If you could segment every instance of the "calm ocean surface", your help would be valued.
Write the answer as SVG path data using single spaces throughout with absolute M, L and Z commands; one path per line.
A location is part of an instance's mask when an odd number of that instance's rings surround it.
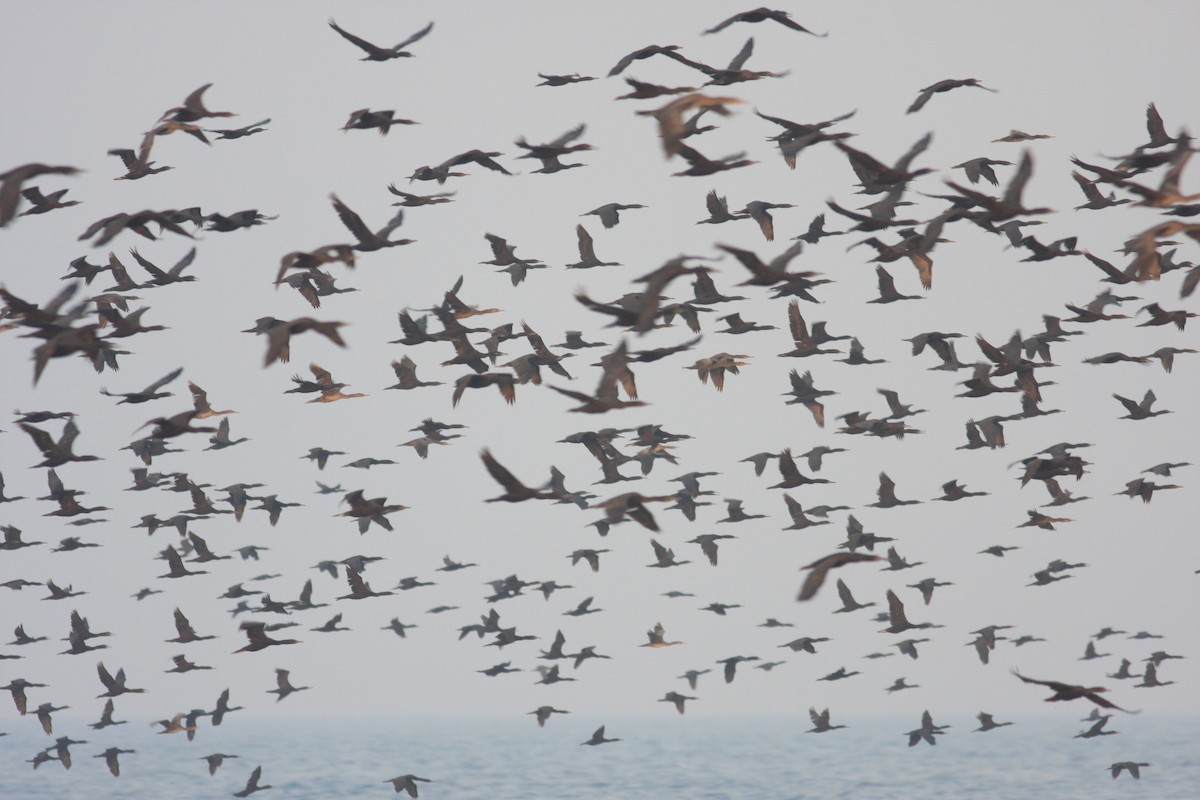
M 56 724 L 57 731 L 89 743 L 72 746 L 72 770 L 50 761 L 34 771 L 25 761 L 53 741 L 24 725 L 0 739 L 0 798 L 26 800 L 174 797 L 187 798 L 227 797 L 242 789 L 254 765 L 263 764 L 262 783 L 275 787 L 261 798 L 346 798 L 395 796 L 385 780 L 409 772 L 434 781 L 420 786 L 421 797 L 488 800 L 550 798 L 827 798 L 868 799 L 932 798 L 1200 798 L 1200 717 L 1167 718 L 1134 733 L 1111 721 L 1120 734 L 1084 741 L 1071 737 L 1088 726 L 1068 714 L 1028 720 L 988 733 L 970 733 L 977 724 L 969 717 L 934 718 L 936 723 L 953 725 L 935 746 L 908 747 L 904 733 L 920 722 L 903 718 L 847 718 L 848 729 L 806 735 L 807 718 L 624 718 L 599 720 L 557 715 L 541 730 L 530 717 L 519 720 L 493 718 L 272 722 L 231 718 L 217 731 L 204 725 L 190 744 L 182 735 L 156 736 L 138 722 L 97 732 L 82 725 Z M 112 778 L 96 754 L 113 745 L 138 750 L 121 758 L 121 777 Z M 1125 760 L 1150 762 L 1138 782 L 1125 775 L 1114 781 L 1106 769 L 1111 762 Z M 620 742 L 594 747 L 579 746 L 602 721 Z M 201 757 L 212 752 L 239 753 L 210 778 Z

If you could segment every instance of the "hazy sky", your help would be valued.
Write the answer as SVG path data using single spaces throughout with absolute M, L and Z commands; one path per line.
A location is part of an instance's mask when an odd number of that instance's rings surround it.
M 873 252 L 853 234 L 810 245 L 791 265 L 834 280 L 801 308 L 806 319 L 859 338 L 878 366 L 849 366 L 830 356 L 788 359 L 787 301 L 770 299 L 716 243 L 776 256 L 822 212 L 833 231 L 848 225 L 825 205 L 865 206 L 846 158 L 827 143 L 803 152 L 792 172 L 767 138 L 779 130 L 753 112 L 813 123 L 856 110 L 840 127 L 856 147 L 890 164 L 930 130 L 934 139 L 912 166 L 935 171 L 910 183 L 902 215 L 927 221 L 945 209 L 946 180 L 965 182 L 955 165 L 972 158 L 1035 159 L 1025 204 L 1056 208 L 1034 232 L 1042 243 L 1077 235 L 1080 247 L 1124 267 L 1121 243 L 1163 219 L 1151 209 L 1070 210 L 1083 202 L 1069 158 L 1104 164 L 1146 141 L 1145 105 L 1155 101 L 1171 134 L 1196 124 L 1193 3 L 1061 3 L 872 5 L 804 4 L 794 18 L 826 39 L 763 23 L 701 34 L 741 6 L 720 3 L 86 4 L 27 4 L 9 11 L 0 42 L 10 77 L 0 129 L 0 171 L 36 160 L 85 170 L 35 181 L 81 205 L 15 220 L 0 233 L 0 282 L 36 304 L 50 300 L 73 258 L 105 263 L 110 249 L 143 281 L 128 248 L 167 268 L 195 245 L 194 283 L 138 291 L 146 322 L 170 327 L 121 341 L 121 371 L 98 374 L 81 358 L 55 359 L 32 388 L 29 340 L 17 328 L 0 336 L 0 408 L 76 412 L 76 452 L 104 459 L 57 470 L 106 523 L 74 528 L 32 498 L 0 506 L 0 522 L 45 545 L 0 553 L 0 579 L 53 580 L 88 594 L 50 603 L 42 587 L 0 593 L 0 629 L 51 637 L 31 647 L 1 646 L 0 682 L 20 677 L 50 685 L 30 696 L 98 718 L 97 660 L 148 691 L 116 700 L 123 716 L 157 718 L 211 704 L 225 686 L 254 715 L 521 714 L 545 703 L 580 713 L 662 714 L 668 690 L 698 695 L 688 714 L 801 713 L 811 705 L 852 713 L 1045 714 L 1044 693 L 1008 673 L 1112 687 L 1114 702 L 1146 712 L 1127 726 L 1151 726 L 1158 715 L 1197 711 L 1197 554 L 1193 466 L 1154 481 L 1185 485 L 1146 504 L 1113 493 L 1156 463 L 1198 460 L 1194 424 L 1200 357 L 1180 356 L 1171 375 L 1154 364 L 1082 365 L 1087 356 L 1196 345 L 1195 331 L 1141 326 L 1143 305 L 1196 309 L 1179 295 L 1180 271 L 1153 283 L 1115 288 L 1130 319 L 1070 327 L 1084 334 L 1054 347 L 1044 406 L 1064 413 L 1007 424 L 1006 450 L 963 450 L 965 421 L 1020 411 L 1014 395 L 956 399 L 971 371 L 930 371 L 934 356 L 912 357 L 904 338 L 926 331 L 959 332 L 958 358 L 979 361 L 975 334 L 997 345 L 1100 293 L 1102 274 L 1079 255 L 1040 263 L 965 221 L 947 226 L 927 295 L 906 259 L 886 265 L 901 291 L 924 300 L 876 306 Z M 511 408 L 492 390 L 470 390 L 454 410 L 450 345 L 396 346 L 398 310 L 431 308 L 461 275 L 464 302 L 503 311 L 466 321 L 486 327 L 525 321 L 553 346 L 569 328 L 614 345 L 625 335 L 571 299 L 579 288 L 601 301 L 641 289 L 636 279 L 681 253 L 706 258 L 718 288 L 747 298 L 702 315 L 703 339 L 691 352 L 635 367 L 643 407 L 590 417 L 547 388 L 522 384 Z M 254 493 L 300 503 L 271 528 L 262 510 L 195 521 L 192 528 L 219 554 L 262 545 L 262 561 L 214 561 L 205 575 L 166 581 L 155 555 L 177 535 L 131 528 L 145 513 L 168 517 L 189 507 L 187 494 L 124 491 L 138 461 L 124 449 L 147 419 L 186 410 L 188 379 L 203 387 L 245 444 L 205 453 L 206 436 L 183 436 L 150 468 L 206 484 L 263 483 Z M 722 67 L 754 36 L 749 68 L 790 74 L 704 92 L 743 100 L 690 145 L 714 159 L 744 150 L 757 164 L 706 178 L 671 177 L 686 164 L 664 158 L 653 119 L 635 114 L 670 100 L 613 100 L 629 87 L 605 74 L 625 54 L 649 44 L 678 45 L 687 57 Z M 773 465 L 760 479 L 740 459 L 765 450 L 803 452 L 817 445 L 846 447 L 818 473 L 833 483 L 790 491 L 803 504 L 852 505 L 854 516 L 920 566 L 897 573 L 857 564 L 838 572 L 871 610 L 839 615 L 832 584 L 804 605 L 794 601 L 804 566 L 845 539 L 846 511 L 813 530 L 780 532 L 789 523 Z M 597 511 L 537 502 L 484 504 L 501 492 L 477 457 L 484 447 L 531 487 L 557 465 L 573 490 L 672 494 L 683 472 L 714 471 L 696 523 L 655 505 L 660 540 L 690 565 L 652 570 L 651 534 L 631 523 L 597 537 Z M 330 268 L 349 294 L 324 299 L 320 310 L 272 280 L 284 253 L 352 240 L 328 201 L 334 192 L 375 230 L 392 217 L 390 182 L 407 191 L 455 191 L 452 203 L 408 210 L 398 233 L 415 244 L 360 255 L 356 269 Z M 128 182 L 110 148 L 135 148 L 162 113 L 207 82 L 206 106 L 238 115 L 201 124 L 229 129 L 270 117 L 265 133 L 206 146 L 180 133 L 158 138 L 151 157 L 172 171 Z M 92 221 L 116 213 L 191 207 L 227 214 L 250 208 L 279 218 L 253 229 L 146 241 L 127 231 L 100 249 L 76 239 Z M 687 436 L 642 481 L 606 487 L 584 447 L 557 442 L 574 432 L 653 423 Z M 297 646 L 233 655 L 245 642 L 220 593 L 235 582 L 293 601 L 308 578 L 325 608 L 290 615 Z M 1088 475 L 1063 486 L 1094 499 L 1047 513 L 1074 519 L 1052 532 L 1016 527 L 1049 498 L 1037 481 L 1021 489 L 1013 463 L 1059 441 L 1087 442 Z M 239 332 L 263 316 L 346 321 L 344 351 L 309 333 L 295 340 L 290 363 L 262 367 L 265 340 Z M 9 496 L 42 497 L 47 479 L 32 441 L 11 422 L 0 437 L 0 463 Z M 379 591 L 410 575 L 437 585 L 364 601 L 335 601 L 347 588 L 311 567 L 356 554 L 384 557 L 363 575 Z M 905 440 L 837 435 L 841 413 L 885 415 L 881 386 L 923 409 Z M 511 141 L 547 142 L 582 122 L 593 150 L 564 158 L 587 166 L 542 176 Z M 574 683 L 537 687 L 535 665 L 560 628 L 569 653 L 589 644 L 612 659 L 583 664 Z M 334 495 L 316 495 L 315 480 L 411 507 L 361 537 Z M 712 188 L 736 211 L 753 199 L 795 205 L 776 212 L 773 243 L 751 221 L 699 226 Z M 474 148 L 497 151 L 511 178 L 471 165 L 444 186 L 405 180 L 415 169 Z M 312 361 L 367 397 L 320 406 L 284 392 Z M 489 232 L 550 265 L 516 287 L 487 265 Z M 407 59 L 372 64 L 325 24 L 332 11 L 342 27 L 386 47 L 435 22 Z M 1160 649 L 1189 657 L 1161 667 L 1169 688 L 1138 690 L 1103 675 Z M 823 430 L 802 407 L 783 404 L 792 367 L 831 391 Z M 636 62 L 624 75 L 668 86 L 700 87 L 706 76 L 662 57 Z M 456 631 L 496 607 L 504 624 L 540 638 L 499 649 Z M 73 608 L 113 635 L 98 654 L 60 656 Z M 402 444 L 425 416 L 468 426 L 423 461 Z M 683 367 L 720 351 L 751 356 L 720 394 Z M 574 587 L 487 604 L 485 581 L 512 575 Z M 888 588 L 900 594 L 912 619 L 945 627 L 899 636 L 877 632 Z M 986 624 L 1048 640 L 1018 648 L 1003 640 L 983 667 L 968 642 Z M 408 120 L 385 136 L 340 127 L 356 108 L 391 109 Z M 132 407 L 98 393 L 136 391 L 182 365 L 172 398 Z M 389 362 L 407 354 L 437 387 L 397 393 Z M 580 221 L 611 268 L 569 272 Z M 1139 399 L 1150 388 L 1170 415 L 1130 422 L 1112 393 Z M 962 87 L 904 114 L 922 86 L 971 76 L 998 93 Z M 1089 636 L 1106 626 L 1165 638 L 1098 642 L 1105 659 L 1080 663 Z M 714 661 L 736 654 L 786 662 L 770 674 L 744 666 L 728 686 Z M 581 392 L 595 388 L 600 347 L 565 362 Z M 881 470 L 918 506 L 870 509 Z M 1025 587 L 1054 558 L 1089 564 L 1056 586 Z M 680 324 L 627 340 L 635 350 L 679 344 L 693 335 Z M 279 666 L 313 689 L 278 705 L 267 694 Z M 609 231 L 584 212 L 609 202 L 644 204 Z M 779 329 L 731 337 L 714 318 L 732 312 Z M 176 606 L 212 641 L 170 645 Z M 990 496 L 950 504 L 930 502 L 952 478 Z M 729 532 L 714 570 L 688 538 Z M 567 559 L 578 548 L 608 548 L 596 573 Z M 574 86 L 538 87 L 537 72 L 596 76 Z M 322 473 L 301 457 L 315 445 L 343 451 Z M 779 648 L 797 636 L 830 637 L 815 656 Z M 725 497 L 766 519 L 722 525 Z M 949 582 L 926 607 L 910 585 L 928 576 Z M 991 143 L 1014 128 L 1054 136 L 1028 145 Z M 657 621 L 682 647 L 638 648 Z M 73 534 L 102 548 L 50 554 L 50 546 Z M 164 675 L 178 652 L 213 671 Z M 0 731 L 37 724 L 0 703 Z M 605 612 L 575 619 L 561 615 L 589 595 Z M 929 638 L 914 662 L 892 645 L 908 637 Z M 491 679 L 475 672 L 507 659 L 524 671 Z M 341 465 L 366 456 L 398 462 L 364 471 Z M 380 628 L 394 617 L 416 626 L 404 640 Z M 350 633 L 311 632 L 339 611 Z M 814 682 L 841 666 L 864 673 L 844 682 Z M 713 667 L 694 693 L 676 676 Z M 712 602 L 741 604 L 724 618 L 697 609 Z M 445 554 L 478 567 L 436 573 Z M 1000 560 L 977 551 L 999 543 L 1020 547 Z M 677 301 L 690 297 L 687 277 L 666 290 Z M 884 694 L 901 675 L 922 689 Z M 1195 243 L 1185 241 L 1175 260 L 1196 260 Z M 528 351 L 518 339 L 502 347 L 511 359 Z M 144 586 L 163 591 L 138 603 L 129 597 Z M 111 285 L 103 274 L 75 298 Z M 771 616 L 796 627 L 759 628 Z

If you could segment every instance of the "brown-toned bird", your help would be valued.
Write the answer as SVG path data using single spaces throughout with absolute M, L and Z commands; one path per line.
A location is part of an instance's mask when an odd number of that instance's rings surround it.
M 797 597 L 798 602 L 807 600 L 814 596 L 823 584 L 829 571 L 852 563 L 882 560 L 880 556 L 851 552 L 835 553 L 821 558 L 802 568 L 812 571 L 804 581 Z
M 1055 691 L 1051 697 L 1046 698 L 1046 702 L 1068 701 L 1083 698 L 1088 700 L 1103 708 L 1110 708 L 1133 714 L 1139 712 L 1126 710 L 1112 703 L 1099 695 L 1109 690 L 1103 687 L 1087 687 L 1031 678 L 1024 676 L 1014 669 L 1012 673 L 1025 682 L 1045 686 Z

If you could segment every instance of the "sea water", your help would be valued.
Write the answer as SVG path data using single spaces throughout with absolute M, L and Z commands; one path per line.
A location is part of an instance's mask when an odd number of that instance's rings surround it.
M 144 798 L 221 798 L 243 789 L 253 768 L 262 765 L 263 800 L 394 797 L 389 779 L 409 772 L 433 781 L 419 784 L 421 798 L 548 800 L 695 798 L 866 800 L 1017 798 L 1060 800 L 1139 797 L 1159 800 L 1200 798 L 1200 717 L 1169 717 L 1132 731 L 1086 740 L 1072 737 L 1090 726 L 1074 714 L 1026 719 L 989 733 L 975 733 L 973 717 L 935 717 L 935 723 L 952 725 L 933 745 L 908 746 L 907 731 L 920 726 L 920 719 L 889 717 L 832 719 L 849 727 L 820 734 L 806 733 L 810 721 L 797 717 L 679 717 L 667 706 L 672 716 L 600 719 L 557 714 L 540 729 L 532 717 L 348 719 L 270 721 L 229 717 L 219 729 L 202 722 L 192 743 L 183 734 L 155 735 L 143 721 L 96 731 L 57 717 L 55 734 L 88 741 L 71 747 L 72 769 L 51 760 L 35 770 L 25 761 L 54 741 L 35 725 L 4 723 L 9 735 L 0 737 L 0 797 L 4 800 L 94 800 Z M 121 776 L 113 778 L 96 754 L 113 745 L 138 751 L 120 757 Z M 1114 781 L 1107 768 L 1115 761 L 1149 761 L 1139 781 L 1124 773 Z M 213 752 L 236 753 L 211 778 L 202 757 Z M 598 746 L 581 745 L 601 723 L 617 742 Z M 1120 718 L 1109 725 L 1121 731 Z

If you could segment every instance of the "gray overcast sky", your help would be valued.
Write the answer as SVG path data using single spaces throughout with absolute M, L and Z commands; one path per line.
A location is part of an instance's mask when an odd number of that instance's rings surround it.
M 568 328 L 614 344 L 622 337 L 571 299 L 577 288 L 605 301 L 638 288 L 633 280 L 681 253 L 716 259 L 718 242 L 774 256 L 831 200 L 860 207 L 848 161 L 828 144 L 804 152 L 789 172 L 753 110 L 809 123 L 857 110 L 839 129 L 858 134 L 850 143 L 889 164 L 929 130 L 934 142 L 914 163 L 937 171 L 910 184 L 905 212 L 923 220 L 940 213 L 952 165 L 983 155 L 1017 162 L 1026 145 L 990 143 L 1013 128 L 1055 136 L 1028 146 L 1036 164 L 1025 202 L 1057 209 L 1035 233 L 1044 243 L 1067 236 L 1118 265 L 1120 243 L 1162 219 L 1146 208 L 1081 211 L 1068 157 L 1102 163 L 1145 142 L 1145 104 L 1156 101 L 1170 133 L 1196 125 L 1193 3 L 873 4 L 806 4 L 794 17 L 827 39 L 764 23 L 699 34 L 741 7 L 723 3 L 212 4 L 117 3 L 10 7 L 0 40 L 10 78 L 0 130 L 1 170 L 33 161 L 82 167 L 83 174 L 36 181 L 81 205 L 12 222 L 0 235 L 0 282 L 22 299 L 48 301 L 74 257 L 104 262 L 109 251 L 75 239 L 92 221 L 117 212 L 199 206 L 207 213 L 255 208 L 278 219 L 250 230 L 147 241 L 123 232 L 110 245 L 139 281 L 128 247 L 167 267 L 196 245 L 195 284 L 139 291 L 147 322 L 171 328 L 122 341 L 121 371 L 97 375 L 82 359 L 56 359 L 32 389 L 28 339 L 0 336 L 0 407 L 76 411 L 79 451 L 105 459 L 58 469 L 108 523 L 73 529 L 32 499 L 0 506 L 0 521 L 47 545 L 0 554 L 0 577 L 73 584 L 85 597 L 45 603 L 39 586 L 2 595 L 0 630 L 19 624 L 53 641 L 1 649 L 0 681 L 22 676 L 51 686 L 30 697 L 98 717 L 95 656 L 56 656 L 73 608 L 113 635 L 100 657 L 148 693 L 117 700 L 126 717 L 156 717 L 210 704 L 225 686 L 254 714 L 522 713 L 546 702 L 581 713 L 663 713 L 654 700 L 685 685 L 675 677 L 737 653 L 788 662 L 770 674 L 744 669 L 732 686 L 706 675 L 695 714 L 800 712 L 814 703 L 844 712 L 1044 713 L 1043 694 L 1007 673 L 1112 686 L 1117 703 L 1146 710 L 1135 724 L 1198 708 L 1193 661 L 1167 663 L 1168 688 L 1141 692 L 1102 676 L 1157 649 L 1198 657 L 1194 468 L 1182 470 L 1150 505 L 1111 495 L 1153 463 L 1194 460 L 1198 360 L 1183 355 L 1170 376 L 1155 365 L 1084 366 L 1081 359 L 1115 350 L 1138 354 L 1196 342 L 1195 335 L 1126 320 L 1094 325 L 1055 350 L 1045 405 L 1065 413 L 1009 424 L 1006 450 L 959 451 L 965 420 L 1018 411 L 1012 396 L 955 399 L 968 372 L 928 372 L 933 356 L 912 357 L 903 338 L 931 329 L 983 335 L 996 345 L 1099 293 L 1099 272 L 1079 256 L 1029 265 L 1000 238 L 956 222 L 935 252 L 934 289 L 921 301 L 878 306 L 869 248 L 846 249 L 855 236 L 825 240 L 792 263 L 834 279 L 802 313 L 861 340 L 879 366 L 850 367 L 827 356 L 787 360 L 786 304 L 751 286 L 732 258 L 712 261 L 717 287 L 749 298 L 704 316 L 704 339 L 692 352 L 636 368 L 643 408 L 589 418 L 543 387 L 520 386 L 511 409 L 492 391 L 472 391 L 452 410 L 449 345 L 397 346 L 396 311 L 432 307 L 461 274 L 465 302 L 504 309 L 479 324 L 526 321 L 553 345 Z M 267 547 L 260 562 L 216 561 L 206 575 L 166 582 L 155 556 L 176 534 L 129 529 L 144 514 L 172 515 L 187 507 L 186 494 L 124 492 L 136 460 L 122 448 L 146 419 L 186 409 L 188 379 L 204 387 L 246 444 L 207 453 L 203 436 L 184 437 L 151 467 L 222 487 L 242 480 L 295 503 L 272 528 L 261 511 L 193 523 L 219 554 L 251 543 Z M 832 585 L 806 605 L 794 602 L 803 564 L 835 550 L 845 533 L 844 511 L 825 527 L 790 533 L 774 468 L 759 479 L 740 458 L 762 451 L 847 446 L 819 473 L 834 483 L 791 492 L 804 504 L 842 504 L 921 567 L 895 574 L 856 564 L 841 573 L 863 603 L 897 590 L 914 620 L 938 622 L 919 658 L 861 659 L 898 641 L 862 612 L 838 616 Z M 650 43 L 679 45 L 689 58 L 722 66 L 752 37 L 751 67 L 790 75 L 705 91 L 745 101 L 693 146 L 713 158 L 744 150 L 756 165 L 706 178 L 670 177 L 684 164 L 664 159 L 652 120 L 634 114 L 667 101 L 616 101 L 627 85 L 604 75 L 621 56 Z M 470 167 L 446 184 L 454 203 L 409 210 L 399 233 L 416 244 L 360 256 L 356 270 L 332 267 L 341 284 L 359 289 L 311 309 L 295 292 L 271 284 L 282 254 L 351 240 L 328 202 L 334 191 L 375 229 L 392 216 L 387 184 L 472 147 L 499 151 L 513 178 Z M 672 493 L 671 477 L 693 470 L 720 472 L 702 483 L 715 492 L 695 523 L 655 506 L 662 540 L 691 565 L 652 571 L 648 532 L 628 523 L 601 540 L 588 525 L 599 513 L 543 503 L 483 504 L 501 491 L 477 458 L 484 446 L 530 486 L 559 466 L 572 489 Z M 209 81 L 208 108 L 238 112 L 217 129 L 271 118 L 266 133 L 207 147 L 179 133 L 156 141 L 152 158 L 174 170 L 128 183 L 108 148 L 134 148 L 164 110 Z M 584 448 L 555 442 L 576 431 L 651 423 L 690 437 L 640 482 L 607 488 Z M 238 580 L 290 601 L 310 577 L 325 608 L 293 615 L 296 647 L 231 656 L 244 642 L 219 595 Z M 1036 483 L 1020 489 L 1011 463 L 1057 441 L 1088 442 L 1089 475 L 1069 489 L 1095 499 L 1069 507 L 1057 532 L 1015 528 L 1047 495 Z M 495 604 L 504 624 L 541 638 L 498 651 L 455 631 L 487 612 L 484 581 L 509 575 L 573 585 L 544 601 L 538 593 Z M 306 333 L 293 344 L 291 364 L 262 368 L 263 340 L 239 332 L 264 315 L 345 320 L 345 351 Z M 840 413 L 884 410 L 879 386 L 926 410 L 904 441 L 835 435 Z M 346 588 L 311 565 L 359 553 L 385 557 L 364 575 L 378 591 L 411 574 L 438 585 L 362 602 L 334 601 Z M 511 140 L 547 141 L 582 122 L 594 151 L 569 157 L 588 166 L 555 175 L 532 175 Z M 45 494 L 36 448 L 14 423 L 3 425 L 0 460 L 9 496 Z M 583 665 L 571 685 L 534 687 L 536 656 L 562 628 L 570 653 L 587 644 L 613 659 Z M 332 496 L 315 495 L 315 479 L 412 507 L 361 537 Z M 751 221 L 698 227 L 710 188 L 740 208 L 753 199 L 796 205 L 775 213 L 776 241 L 768 244 Z M 320 406 L 283 392 L 311 360 L 368 397 Z M 436 22 L 408 59 L 370 64 L 325 24 L 332 10 L 343 27 L 384 46 Z M 487 232 L 550 264 L 516 288 L 488 266 Z M 825 429 L 782 399 L 793 366 L 831 390 Z M 399 445 L 424 416 L 467 425 L 463 437 L 421 459 Z M 682 367 L 722 350 L 753 356 L 719 394 Z M 1048 640 L 1017 649 L 1002 641 L 987 668 L 976 661 L 968 632 L 991 623 Z M 1121 287 L 1127 315 L 1149 302 L 1190 309 L 1174 272 L 1158 283 Z M 625 75 L 670 86 L 700 86 L 703 75 L 662 58 L 635 63 Z M 351 111 L 369 106 L 420 122 L 388 134 L 340 130 Z M 172 398 L 129 407 L 97 392 L 137 390 L 182 365 Z M 407 353 L 439 387 L 392 393 L 389 362 Z M 1138 398 L 1149 388 L 1174 415 L 1126 422 L 1112 392 Z M 1099 662 L 1078 663 L 1090 634 L 1105 626 L 1164 635 L 1163 641 L 1103 640 Z M 613 268 L 568 272 L 580 220 Z M 919 89 L 942 79 L 976 77 L 999 93 L 959 88 L 906 115 Z M 277 706 L 264 695 L 278 666 L 314 689 Z M 1053 558 L 1089 563 L 1059 586 L 1024 587 Z M 866 509 L 884 469 L 915 507 Z M 711 318 L 733 311 L 780 330 L 730 337 Z M 645 204 L 608 231 L 583 212 L 612 201 Z M 175 606 L 215 641 L 168 645 Z M 991 496 L 954 504 L 929 502 L 952 477 Z M 733 532 L 713 570 L 688 538 Z M 591 391 L 599 374 L 589 352 L 568 361 L 576 389 Z M 721 526 L 724 497 L 740 498 L 765 520 Z M 629 342 L 636 348 L 676 345 L 692 335 L 681 324 Z M 926 607 L 907 585 L 929 576 L 952 582 Z M 799 635 L 831 637 L 816 657 L 777 648 Z M 316 445 L 347 451 L 321 473 L 299 456 Z M 657 620 L 686 647 L 638 649 Z M 609 548 L 595 574 L 565 558 L 582 547 Z M 536 87 L 538 72 L 597 76 L 573 87 Z M 904 261 L 887 265 L 902 293 L 923 293 Z M 51 555 L 49 545 L 71 534 L 104 546 Z M 214 671 L 164 676 L 179 651 Z M 493 680 L 474 673 L 508 658 L 525 671 Z M 606 612 L 577 619 L 560 615 L 589 595 Z M 365 455 L 398 462 L 365 472 L 340 466 Z M 417 626 L 404 641 L 379 628 L 394 616 Z M 842 665 L 865 673 L 845 683 L 813 682 Z M 451 574 L 435 572 L 445 554 L 480 566 Z M 925 688 L 886 696 L 881 690 L 902 674 Z M 310 632 L 338 611 L 352 633 Z M 713 601 L 741 604 L 724 619 L 696 609 Z M 997 542 L 1021 547 L 1001 560 L 976 553 Z M 1 705 L 0 730 L 32 724 Z M 980 357 L 969 338 L 958 343 L 962 361 Z M 139 603 L 129 597 L 145 585 L 164 591 Z M 756 628 L 769 616 L 795 628 Z M 687 298 L 682 279 L 667 294 Z M 1196 260 L 1192 242 L 1176 258 Z

